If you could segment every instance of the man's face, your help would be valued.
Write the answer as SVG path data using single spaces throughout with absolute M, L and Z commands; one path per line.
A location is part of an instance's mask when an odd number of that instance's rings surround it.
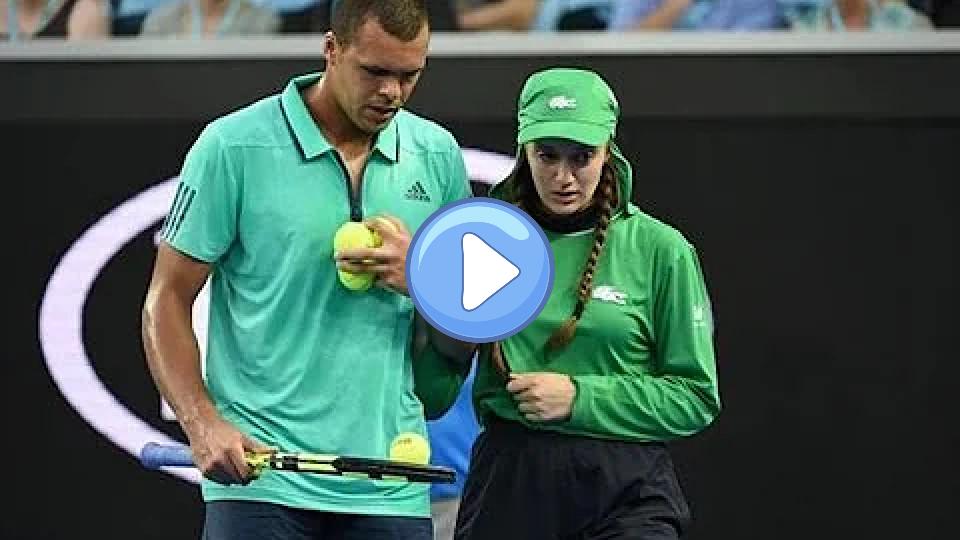
M 333 34 L 328 34 L 325 54 L 328 66 L 324 84 L 331 83 L 339 105 L 352 124 L 360 131 L 372 135 L 385 127 L 410 96 L 425 66 L 429 37 L 429 28 L 424 24 L 418 36 L 410 41 L 404 41 L 386 32 L 375 18 L 368 18 L 355 34 L 349 44 L 340 43 Z

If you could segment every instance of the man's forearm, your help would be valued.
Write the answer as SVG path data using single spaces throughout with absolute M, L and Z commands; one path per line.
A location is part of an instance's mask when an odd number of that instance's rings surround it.
M 161 295 L 150 293 L 144 306 L 142 317 L 142 337 L 149 370 L 158 390 L 170 405 L 185 431 L 192 432 L 204 419 L 216 415 L 216 409 L 208 395 L 203 382 L 199 349 L 191 324 L 191 307 L 171 295 Z

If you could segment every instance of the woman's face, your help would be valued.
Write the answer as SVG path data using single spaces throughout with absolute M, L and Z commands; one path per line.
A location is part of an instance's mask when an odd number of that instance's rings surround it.
M 607 155 L 606 145 L 596 147 L 588 146 L 566 139 L 542 139 L 525 144 L 525 150 L 535 188 L 544 207 L 550 212 L 560 215 L 572 214 L 588 206 L 591 202 L 600 180 L 602 171 Z

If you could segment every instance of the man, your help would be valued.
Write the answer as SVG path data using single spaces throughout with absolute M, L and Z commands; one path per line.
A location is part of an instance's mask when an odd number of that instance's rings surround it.
M 254 480 L 243 453 L 271 448 L 378 457 L 387 457 L 391 440 L 401 432 L 425 433 L 423 408 L 412 388 L 414 357 L 449 357 L 468 367 L 473 348 L 447 340 L 421 322 L 413 325 L 413 304 L 406 294 L 404 262 L 411 234 L 436 208 L 470 194 L 464 165 L 456 140 L 445 130 L 402 109 L 425 66 L 429 29 L 423 0 L 344 0 L 336 11 L 325 44 L 326 72 L 294 78 L 282 92 L 208 124 L 185 158 L 178 193 L 167 218 L 143 312 L 143 340 L 149 368 L 160 391 L 170 403 L 190 443 L 196 465 L 203 472 L 204 539 L 430 539 L 428 486 L 290 473 L 265 473 Z M 332 240 L 336 230 L 346 221 L 367 221 L 384 238 L 381 248 L 333 253 Z M 197 342 L 190 324 L 191 305 L 209 275 L 211 282 L 206 378 L 202 379 Z M 376 272 L 378 286 L 363 292 L 350 291 L 337 280 L 337 269 Z

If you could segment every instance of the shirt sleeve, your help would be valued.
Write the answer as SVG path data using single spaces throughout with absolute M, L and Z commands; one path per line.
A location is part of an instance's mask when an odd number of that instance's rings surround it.
M 180 252 L 207 263 L 213 263 L 223 256 L 232 244 L 236 235 L 240 196 L 238 183 L 222 141 L 213 124 L 203 131 L 189 151 L 184 161 L 176 194 L 162 229 L 162 238 Z
M 434 349 L 429 343 L 420 353 L 415 355 L 413 362 L 414 383 L 415 393 L 423 406 L 425 417 L 429 420 L 440 418 L 455 402 L 466 376 L 453 367 L 451 362 Z
M 572 377 L 577 391 L 570 420 L 571 424 L 591 432 L 624 434 L 635 440 L 668 440 L 695 434 L 711 423 L 720 411 L 720 405 L 713 342 L 713 323 L 709 299 L 697 256 L 692 246 L 675 249 L 657 268 L 658 278 L 652 315 L 656 346 L 656 368 L 654 373 L 637 376 L 584 375 Z

